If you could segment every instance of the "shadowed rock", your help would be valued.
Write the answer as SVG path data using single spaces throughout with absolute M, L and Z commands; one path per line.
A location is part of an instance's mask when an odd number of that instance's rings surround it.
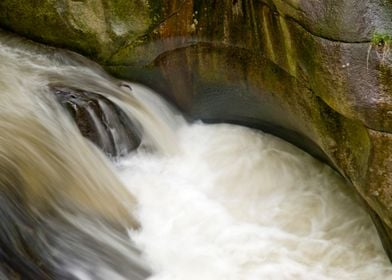
M 52 90 L 61 104 L 64 106 L 73 118 L 83 136 L 89 139 L 100 148 L 108 155 L 113 157 L 124 156 L 139 146 L 141 141 L 139 136 L 134 133 L 135 129 L 134 125 L 122 111 L 108 99 L 98 94 L 64 87 L 53 87 Z

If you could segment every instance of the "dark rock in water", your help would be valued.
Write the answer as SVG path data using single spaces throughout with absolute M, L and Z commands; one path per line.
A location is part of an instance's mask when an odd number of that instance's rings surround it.
M 98 94 L 81 90 L 64 87 L 53 87 L 52 90 L 56 96 L 57 100 L 64 106 L 71 115 L 75 121 L 82 135 L 90 140 L 105 152 L 104 153 L 112 157 L 124 156 L 139 146 L 141 141 L 140 137 L 135 133 L 136 127 L 121 109 L 108 99 Z

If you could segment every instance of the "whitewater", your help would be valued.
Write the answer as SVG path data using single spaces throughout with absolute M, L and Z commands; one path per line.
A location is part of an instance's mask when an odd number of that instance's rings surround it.
M 142 86 L 118 80 L 108 75 L 96 64 L 76 54 L 35 44 L 7 34 L 0 34 L 0 279 L 133 280 L 145 279 L 158 280 L 296 280 L 325 280 L 329 279 L 376 280 L 392 279 L 392 268 L 369 216 L 354 199 L 354 191 L 335 171 L 289 143 L 263 132 L 227 124 L 189 123 L 154 92 Z M 141 146 L 125 157 L 109 158 L 82 135 L 71 117 L 55 98 L 53 90 L 62 88 L 92 93 L 107 98 L 135 122 L 135 133 L 141 137 Z M 117 141 L 115 147 L 121 147 L 120 133 L 114 128 L 110 135 Z M 113 111 L 104 111 L 106 118 Z
M 190 125 L 180 124 L 176 134 L 179 151 L 170 157 L 139 151 L 118 163 L 118 172 L 124 183 L 139 202 L 137 217 L 141 224 L 141 231 L 130 231 L 130 235 L 144 254 L 154 273 L 151 279 L 156 280 L 184 279 L 188 280 L 293 279 L 392 279 L 392 270 L 371 219 L 353 198 L 353 191 L 334 170 L 292 145 L 274 136 L 244 127 L 226 124 L 207 125 L 200 122 Z M 146 89 L 132 85 L 136 93 Z

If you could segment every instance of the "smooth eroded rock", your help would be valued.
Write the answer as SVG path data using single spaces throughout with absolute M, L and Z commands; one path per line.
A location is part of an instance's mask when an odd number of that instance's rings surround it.
M 106 154 L 113 157 L 124 156 L 139 146 L 141 141 L 140 137 L 135 132 L 135 126 L 129 119 L 126 114 L 108 99 L 98 94 L 65 87 L 53 87 L 52 89 L 57 99 L 70 114 L 74 120 L 83 136 L 87 138 L 100 148 Z

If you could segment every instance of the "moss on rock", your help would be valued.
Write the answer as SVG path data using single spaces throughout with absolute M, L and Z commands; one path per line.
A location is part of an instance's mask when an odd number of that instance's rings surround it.
M 39 1 L 22 0 L 18 1 L 5 0 L 0 2 L 0 26 L 37 41 L 74 50 L 96 59 L 102 62 L 106 60 L 119 48 L 124 44 L 145 33 L 151 23 L 149 6 L 143 0 L 127 1 L 123 0 L 95 1 L 91 0 L 81 1 L 68 0 L 62 1 L 53 1 L 49 0 Z

